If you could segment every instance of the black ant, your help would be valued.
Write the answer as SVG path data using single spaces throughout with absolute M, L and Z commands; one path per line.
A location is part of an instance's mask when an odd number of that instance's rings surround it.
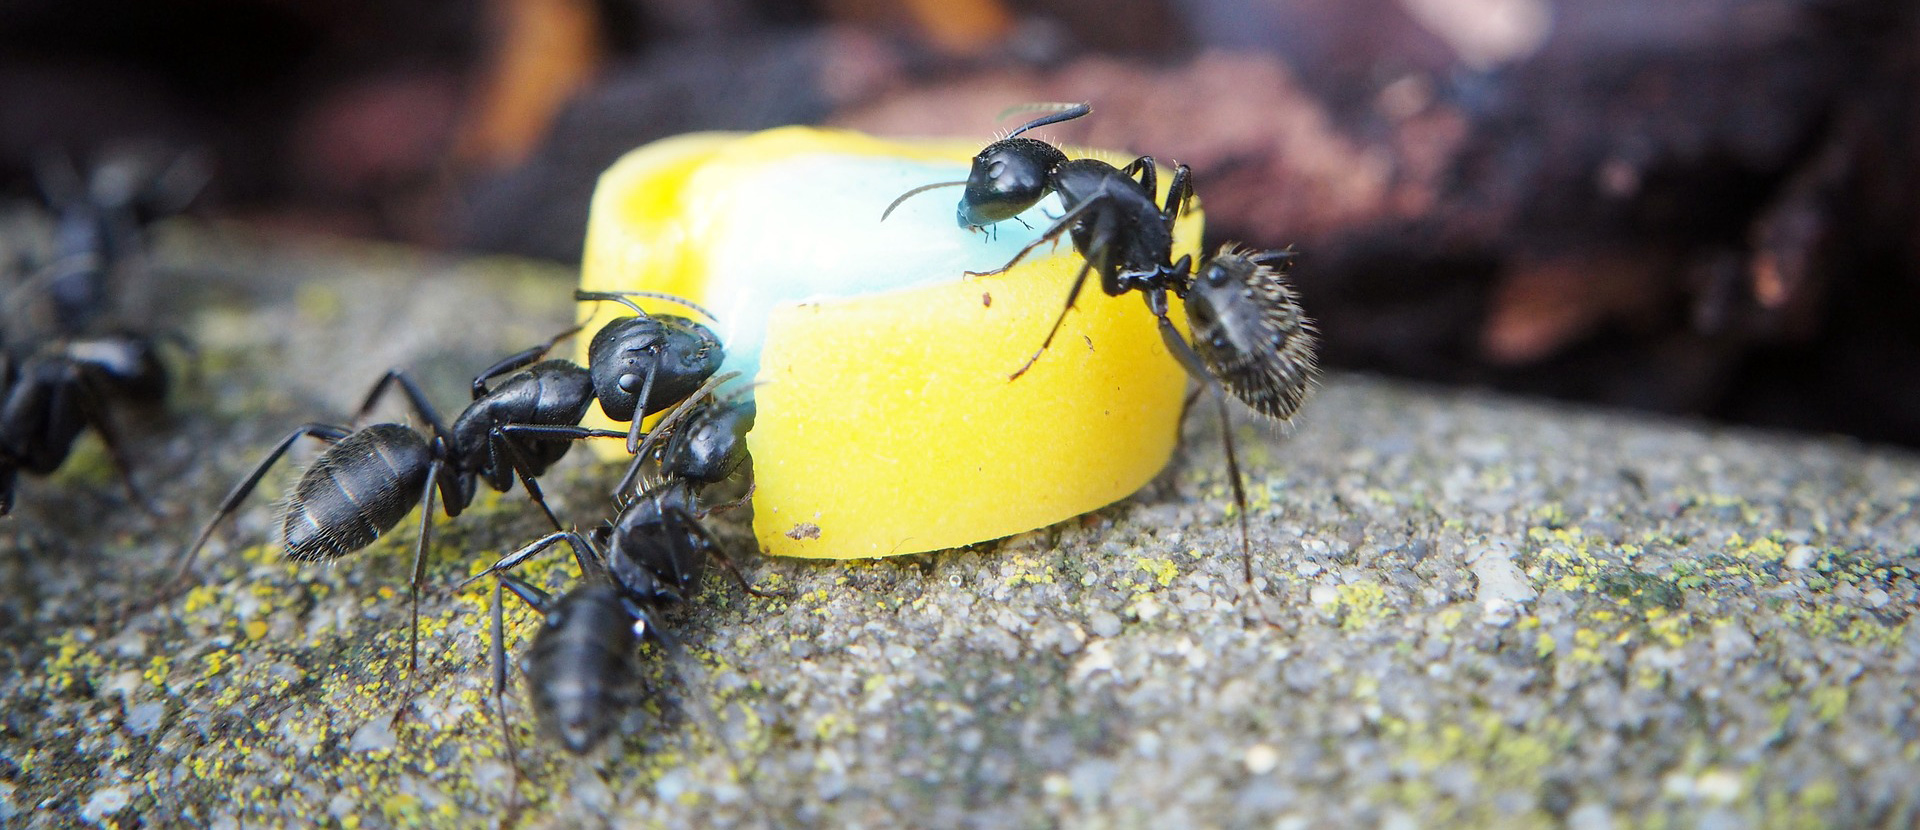
M 685 421 L 672 431 L 659 453 L 659 466 L 662 477 L 684 480 L 703 485 L 716 484 L 732 476 L 748 458 L 746 436 L 753 428 L 757 413 L 756 404 L 752 397 L 736 397 L 726 399 L 712 398 L 697 402 Z M 753 494 L 750 486 L 747 496 Z
M 627 493 L 635 492 L 644 462 L 654 461 L 660 480 L 679 481 L 702 487 L 722 482 L 739 470 L 748 457 L 746 437 L 754 425 L 758 407 L 743 389 L 724 398 L 715 395 L 716 388 L 741 376 L 737 371 L 715 376 L 660 418 L 634 451 L 635 460 L 614 490 L 615 505 L 625 506 Z M 581 427 L 543 427 L 511 425 L 504 428 L 508 433 L 569 440 L 630 437 L 630 433 Z M 738 500 L 701 511 L 701 517 L 738 507 L 752 497 L 752 487 Z
M 637 692 L 642 676 L 639 643 L 650 636 L 661 643 L 668 640 L 646 609 L 608 583 L 596 582 L 579 585 L 556 599 L 552 595 L 509 574 L 498 572 L 492 605 L 492 685 L 505 727 L 506 668 L 501 584 L 543 615 L 544 623 L 522 660 L 535 710 L 544 730 L 577 755 L 583 755 L 604 740 L 623 714 L 639 702 Z
M 101 164 L 84 183 L 69 159 L 43 158 L 37 173 L 44 198 L 55 215 L 53 259 L 5 295 L 7 324 L 20 322 L 22 304 L 36 304 L 27 317 L 52 320 L 52 329 L 0 347 L 0 517 L 11 512 L 18 472 L 47 476 L 62 465 L 83 432 L 91 426 L 101 437 L 134 502 L 151 514 L 155 511 L 135 483 L 122 442 L 107 411 L 115 403 L 154 405 L 164 400 L 170 384 L 165 364 L 159 359 L 158 337 L 105 327 L 99 322 L 115 292 L 115 277 L 138 264 L 143 225 L 182 206 L 197 193 L 204 180 L 184 188 L 177 182 L 163 187 L 167 171 L 177 174 L 180 164 L 149 178 L 128 158 Z
M 1036 248 L 1069 233 L 1084 262 L 1069 291 L 1067 301 L 1040 348 L 1010 376 L 1016 379 L 1025 373 L 1052 342 L 1091 270 L 1100 271 L 1102 288 L 1110 297 L 1141 290 L 1171 350 L 1204 376 L 1204 366 L 1186 359 L 1192 354 L 1167 316 L 1166 291 L 1183 294 L 1192 267 L 1189 256 L 1171 263 L 1173 225 L 1192 195 L 1189 166 L 1177 165 L 1164 205 L 1156 205 L 1157 173 L 1156 160 L 1143 155 L 1121 169 L 1094 158 L 1070 159 L 1059 148 L 1040 140 L 1019 137 L 1029 129 L 1083 117 L 1092 111 L 1085 103 L 1029 121 L 973 158 L 968 181 L 930 184 L 904 193 L 883 214 L 883 219 L 906 198 L 931 188 L 963 184 L 967 187 L 957 209 L 960 226 L 974 231 L 1025 212 L 1051 191 L 1060 195 L 1065 211 L 1043 232 L 999 269 L 967 273 L 974 277 L 1006 272 Z
M 618 432 L 575 426 L 538 426 L 516 423 L 505 428 L 510 433 L 545 439 L 581 440 L 590 438 L 625 437 L 629 454 L 647 458 L 660 435 L 672 432 L 692 402 L 699 401 L 720 384 L 738 376 L 738 372 L 714 377 L 724 360 L 724 350 L 711 329 L 684 317 L 644 312 L 629 298 L 646 297 L 680 303 L 713 319 L 711 314 L 699 306 L 675 296 L 641 291 L 575 291 L 578 301 L 615 301 L 634 309 L 636 316 L 615 318 L 604 326 L 589 345 L 589 369 L 602 409 L 611 420 L 630 422 L 629 430 Z M 725 478 L 744 456 L 744 434 L 752 419 L 749 413 L 733 447 L 721 450 L 723 455 L 731 453 L 731 465 L 713 481 Z M 639 467 L 632 466 L 613 492 L 617 501 L 633 490 Z M 650 434 L 644 430 L 643 418 L 676 406 Z
M 411 585 L 413 625 L 409 668 L 417 667 L 418 603 L 436 490 L 448 517 L 455 518 L 475 499 L 480 481 L 505 493 L 516 477 L 557 530 L 564 526 L 547 505 L 536 479 L 567 452 L 571 444 L 552 438 L 575 431 L 594 399 L 614 418 L 637 421 L 692 394 L 725 359 L 717 338 L 704 326 L 670 315 L 648 316 L 622 294 L 590 294 L 582 299 L 612 299 L 633 307 L 638 316 L 617 318 L 601 329 L 591 341 L 588 369 L 566 360 L 541 360 L 557 343 L 579 331 L 577 327 L 492 365 L 472 381 L 473 401 L 448 430 L 416 382 L 399 369 L 387 372 L 369 393 L 354 421 L 361 421 L 396 383 L 431 430 L 430 438 L 399 424 L 378 424 L 360 429 L 311 422 L 290 433 L 227 497 L 177 565 L 173 585 L 183 580 L 192 562 L 220 522 L 233 513 L 271 467 L 303 435 L 331 444 L 300 478 L 283 520 L 282 535 L 289 557 L 303 561 L 333 559 L 366 547 L 412 510 L 416 493 L 423 511 Z M 491 390 L 488 380 L 518 370 Z
M 153 508 L 134 482 L 123 442 L 106 412 L 115 401 L 154 405 L 165 398 L 169 378 L 151 339 L 130 334 L 51 342 L 21 354 L 10 348 L 0 349 L 0 517 L 11 513 L 18 471 L 44 476 L 60 468 L 85 429 L 91 427 L 100 435 L 134 502 L 152 514 Z
M 691 481 L 667 480 L 628 500 L 616 517 L 587 535 L 571 530 L 554 532 L 505 556 L 466 582 L 475 581 L 490 573 L 511 569 L 565 541 L 571 545 L 583 572 L 604 574 L 628 596 L 653 606 L 681 603 L 696 594 L 709 560 L 718 561 L 749 594 L 767 599 L 775 596 L 753 588 L 701 521 Z
M 615 301 L 630 307 L 637 316 L 616 318 L 605 325 L 589 343 L 589 363 L 595 393 L 605 414 L 615 421 L 632 423 L 627 435 L 628 453 L 636 453 L 643 433 L 642 417 L 656 413 L 688 398 L 719 369 L 725 354 L 718 337 L 707 327 L 684 317 L 643 312 L 630 298 L 641 297 L 667 300 L 690 308 L 713 320 L 713 314 L 686 300 L 669 295 L 638 291 L 599 292 L 575 291 L 576 301 Z
M 650 617 L 649 612 L 686 601 L 697 592 L 708 559 L 720 562 L 750 595 L 766 598 L 778 596 L 753 588 L 697 517 L 691 482 L 673 479 L 632 497 L 616 518 L 586 536 L 574 530 L 552 533 L 507 555 L 461 585 L 493 575 L 548 618 L 527 655 L 525 670 L 540 720 L 572 751 L 581 755 L 600 742 L 632 700 L 621 692 L 638 673 L 632 642 L 651 634 L 672 649 Z M 556 600 L 504 572 L 564 542 L 571 548 L 586 584 Z M 497 696 L 505 691 L 505 670 L 496 585 L 494 628 L 494 689 Z
M 448 518 L 456 517 L 472 503 L 481 481 L 504 493 L 516 477 L 556 528 L 562 527 L 534 480 L 571 447 L 563 442 L 528 441 L 508 436 L 502 427 L 512 423 L 577 424 L 594 398 L 587 370 L 564 360 L 539 360 L 557 343 L 575 332 L 570 329 L 546 343 L 505 358 L 473 379 L 473 401 L 448 428 L 416 382 L 403 371 L 391 370 L 373 386 L 354 421 L 359 422 L 396 383 L 430 431 L 429 437 L 398 423 L 379 423 L 361 429 L 310 422 L 289 433 L 224 500 L 192 544 L 180 555 L 172 585 L 183 582 L 193 561 L 219 524 L 234 512 L 274 464 L 303 436 L 316 438 L 330 445 L 299 479 L 282 520 L 282 536 L 288 557 L 303 561 L 332 560 L 364 548 L 392 528 L 419 503 L 421 520 L 412 578 L 413 625 L 409 667 L 417 666 L 418 605 L 436 491 Z M 491 390 L 487 381 L 508 372 L 516 372 Z
M 1170 352 L 1199 383 L 1217 388 L 1227 457 L 1241 528 L 1245 580 L 1252 582 L 1252 570 L 1246 500 L 1221 385 L 1262 414 L 1280 420 L 1291 418 L 1310 389 L 1315 371 L 1313 324 L 1301 311 L 1283 272 L 1295 254 L 1289 250 L 1247 254 L 1230 244 L 1202 266 L 1198 279 L 1193 276 L 1190 255 L 1172 261 L 1174 224 L 1193 195 L 1190 167 L 1177 164 L 1163 204 L 1156 204 L 1157 170 L 1155 159 L 1142 155 L 1121 169 L 1094 158 L 1070 159 L 1058 147 L 1020 133 L 1089 115 L 1091 105 L 1082 103 L 1036 118 L 986 148 L 973 159 L 967 181 L 925 185 L 901 195 L 883 212 L 882 221 L 904 200 L 927 189 L 964 184 L 966 188 L 957 210 L 958 224 L 972 231 L 1022 213 L 1050 192 L 1059 194 L 1065 209 L 1061 216 L 999 269 L 967 273 L 972 277 L 1006 272 L 1036 248 L 1068 234 L 1084 260 L 1061 311 L 1039 349 L 1009 377 L 1019 379 L 1049 347 L 1092 270 L 1100 273 L 1102 290 L 1110 296 L 1140 291 Z M 1186 302 L 1195 341 L 1190 346 L 1168 318 L 1168 291 Z

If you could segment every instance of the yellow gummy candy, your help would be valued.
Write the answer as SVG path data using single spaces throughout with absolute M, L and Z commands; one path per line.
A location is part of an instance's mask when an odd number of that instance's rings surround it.
M 1008 379 L 1045 338 L 1083 261 L 1064 234 L 1057 245 L 1042 244 L 1007 274 L 968 278 L 962 271 L 996 269 L 1043 230 L 1060 208 L 1054 199 L 986 234 L 969 233 L 954 222 L 958 187 L 921 193 L 882 224 L 880 212 L 894 196 L 918 184 L 963 179 L 979 143 L 885 141 L 847 132 L 787 127 L 755 134 L 696 134 L 664 140 L 632 152 L 603 174 L 593 200 L 581 283 L 586 290 L 645 290 L 679 295 L 714 310 L 732 367 L 756 370 L 757 420 L 748 440 L 756 482 L 754 532 L 768 554 L 854 559 L 950 548 L 1043 527 L 1127 497 L 1158 473 L 1175 448 L 1186 380 L 1137 293 L 1108 298 L 1092 274 L 1050 349 L 1018 380 Z M 1198 253 L 1201 217 L 1196 205 L 1176 226 L 1175 256 Z M 602 302 L 582 305 L 589 334 L 626 309 Z M 699 316 L 667 303 L 642 302 L 650 311 Z M 607 441 L 600 449 L 617 457 L 624 448 Z M 1174 322 L 1185 323 L 1176 299 Z

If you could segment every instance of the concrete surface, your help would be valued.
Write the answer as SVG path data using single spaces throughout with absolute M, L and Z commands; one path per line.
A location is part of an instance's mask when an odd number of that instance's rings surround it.
M 1685 827 L 1911 826 L 1920 820 L 1920 637 L 1913 631 L 1920 458 L 1840 440 L 1758 434 L 1346 376 L 1331 376 L 1292 434 L 1243 421 L 1235 428 L 1252 485 L 1256 584 L 1247 595 L 1216 426 L 1197 417 L 1173 469 L 1128 501 L 1043 531 L 946 553 L 856 563 L 746 560 L 751 578 L 791 598 L 754 600 L 722 578 L 669 622 L 694 656 L 652 680 L 650 699 L 600 751 L 578 760 L 537 734 L 517 672 L 507 708 L 520 774 L 509 763 L 488 693 L 486 589 L 444 590 L 542 528 L 517 492 L 440 526 L 429 568 L 419 694 L 405 710 L 406 583 L 414 532 L 407 528 L 334 566 L 295 566 L 270 546 L 274 495 L 257 496 L 207 552 L 190 595 L 121 623 L 114 612 L 151 588 L 221 495 L 285 432 L 305 420 L 341 421 L 386 366 L 410 366 L 451 411 L 477 368 L 557 330 L 569 315 L 569 274 L 505 261 L 442 261 L 395 248 L 274 242 L 200 231 L 168 237 L 169 299 L 148 312 L 198 342 L 200 374 L 137 434 L 139 480 L 162 501 L 160 518 L 132 510 L 94 442 L 50 480 L 24 479 L 17 513 L 0 524 L 0 825 L 100 825 L 1074 827 Z M 576 454 L 548 481 L 564 516 L 591 522 L 617 472 Z M 558 558 L 530 574 L 559 588 L 573 570 Z M 513 652 L 532 636 L 533 614 L 513 609 Z M 720 527 L 736 550 L 750 543 L 738 519 Z M 268 480 L 275 495 L 294 478 L 293 466 Z

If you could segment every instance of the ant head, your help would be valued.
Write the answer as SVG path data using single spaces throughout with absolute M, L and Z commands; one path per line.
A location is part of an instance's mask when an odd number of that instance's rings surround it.
M 957 218 L 962 228 L 979 228 L 1012 218 L 1037 203 L 1047 193 L 1053 168 L 1067 160 L 1064 153 L 1052 145 L 1035 139 L 1015 137 L 994 142 L 974 158 L 963 198 L 958 205 Z
M 638 410 L 643 414 L 655 413 L 687 397 L 717 371 L 726 356 L 718 338 L 710 329 L 689 319 L 671 315 L 659 315 L 648 317 L 618 317 L 596 334 L 589 346 L 589 371 L 596 395 L 607 415 L 619 421 L 630 421 Z M 639 400 L 644 391 L 646 401 Z

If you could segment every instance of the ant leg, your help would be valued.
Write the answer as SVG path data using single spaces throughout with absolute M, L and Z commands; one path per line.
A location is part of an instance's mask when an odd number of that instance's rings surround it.
M 82 370 L 79 374 L 79 390 L 72 394 L 72 402 L 80 415 L 100 436 L 112 462 L 129 492 L 131 500 L 150 516 L 160 516 L 158 509 L 139 487 L 132 474 L 132 466 L 117 428 L 107 413 L 103 402 L 106 398 L 99 388 L 97 378 L 93 372 Z M 63 403 L 56 401 L 53 407 L 56 420 L 65 417 L 59 412 L 65 408 Z M 64 397 L 66 393 L 56 392 Z
M 1040 347 L 1008 378 L 1010 382 L 1019 378 L 1026 373 L 1037 360 L 1048 348 L 1063 323 L 1066 316 L 1074 307 L 1078 296 L 1088 276 L 1094 267 L 1094 260 L 1090 257 L 1083 257 L 1083 263 L 1069 291 L 1066 303 Z M 1096 229 L 1088 246 L 1088 251 L 1105 252 L 1112 239 L 1111 224 L 1103 222 Z
M 186 373 L 182 380 L 190 387 L 197 388 L 203 379 L 201 374 L 203 369 L 200 351 L 184 333 L 174 329 L 167 329 L 154 333 L 153 339 L 154 344 L 167 343 L 180 351 L 186 365 Z
M 1211 385 L 1217 404 L 1220 417 L 1224 449 L 1228 464 L 1228 472 L 1234 495 L 1241 539 L 1243 570 L 1243 577 L 1248 589 L 1248 597 L 1261 621 L 1271 628 L 1284 628 L 1281 624 L 1272 619 L 1261 605 L 1253 590 L 1253 572 L 1248 513 L 1249 509 L 1241 470 L 1238 463 L 1226 393 L 1222 386 L 1216 382 Z
M 501 727 L 503 743 L 514 775 L 508 789 L 509 814 L 517 810 L 517 793 L 522 774 L 507 717 L 505 698 L 507 685 L 507 679 L 502 601 L 502 579 L 496 579 L 491 601 L 491 641 L 490 648 L 492 689 L 497 705 L 497 713 Z
M 530 467 L 521 451 L 510 436 L 524 436 L 537 439 L 556 440 L 582 440 L 594 438 L 628 438 L 628 432 L 563 425 L 506 424 L 495 427 L 489 432 L 500 436 L 512 455 L 514 470 L 526 488 L 529 495 L 547 514 L 557 530 L 564 526 L 547 507 L 542 493 L 533 479 L 526 471 Z
M 564 530 L 564 526 L 550 508 L 536 479 L 530 471 L 533 467 L 517 442 L 508 436 L 501 427 L 495 427 L 489 430 L 490 440 L 497 439 L 509 458 L 509 464 L 531 499 L 549 519 L 556 531 Z
M 373 386 L 349 423 L 358 426 L 385 395 L 395 380 L 405 377 L 404 371 L 395 367 L 387 371 Z
M 420 509 L 421 521 L 410 591 L 412 629 L 410 639 L 409 682 L 417 671 L 418 650 L 420 589 L 425 577 L 425 559 L 431 544 L 431 532 L 435 494 L 440 489 L 434 485 L 441 477 L 443 462 L 437 459 L 430 464 Z
M 736 580 L 746 592 L 753 596 L 761 598 L 784 598 L 784 594 L 770 593 L 756 589 L 747 580 L 730 557 L 726 555 L 716 539 L 694 517 L 684 509 L 674 506 L 665 509 L 675 514 L 706 541 L 711 557 L 720 563 Z
M 1040 236 L 1017 252 L 1015 256 L 999 268 L 988 271 L 965 271 L 966 276 L 989 276 L 1003 273 L 1010 269 L 1040 245 L 1057 241 L 1061 234 L 1065 233 L 1081 215 L 1090 211 L 1095 204 L 1104 204 L 1103 197 L 1096 196 L 1080 203 L 1067 210 L 1050 225 Z
M 704 509 L 699 512 L 697 518 L 704 519 L 709 516 L 733 510 L 749 503 L 757 490 L 757 480 L 750 482 L 748 491 L 738 499 Z
M 538 440 L 582 440 L 594 438 L 625 438 L 628 432 L 566 425 L 503 424 L 493 429 L 507 435 L 522 436 Z
M 1243 477 L 1237 460 L 1230 416 L 1225 393 L 1219 384 L 1213 383 L 1213 390 L 1218 406 L 1229 474 L 1238 514 L 1243 556 L 1243 574 L 1246 583 L 1251 587 L 1253 580 L 1247 500 L 1243 483 Z
M 647 409 L 655 379 L 658 373 L 659 354 L 656 348 L 654 360 L 650 362 L 640 390 L 636 397 L 634 414 L 627 435 L 627 453 L 637 455 L 642 436 L 644 432 L 643 424 L 646 417 L 651 414 Z
M 472 386 L 473 399 L 478 400 L 488 394 L 487 381 L 500 375 L 523 368 L 541 359 L 562 341 L 579 332 L 582 326 L 576 325 L 555 336 L 542 345 L 535 346 L 509 356 L 484 370 L 473 379 Z
M 365 418 L 394 383 L 398 383 L 414 409 L 433 429 L 435 436 L 451 444 L 447 430 L 437 411 L 431 404 L 421 387 L 403 370 L 395 368 L 388 371 L 376 383 L 355 415 L 352 423 L 357 424 Z
M 1136 177 L 1148 194 L 1157 194 L 1157 170 L 1155 160 L 1149 156 L 1141 156 L 1121 169 L 1122 175 L 1132 178 Z
M 195 558 L 221 522 L 237 510 L 238 506 L 255 488 L 267 472 L 299 438 L 310 435 L 329 444 L 337 442 L 351 434 L 351 430 L 344 427 L 309 422 L 284 437 L 259 465 L 228 494 L 192 544 L 178 556 L 174 575 L 168 584 L 178 583 L 184 580 Z
M 518 566 L 534 556 L 556 547 L 560 541 L 566 540 L 572 548 L 583 578 L 590 578 L 592 574 L 605 570 L 597 564 L 597 558 L 589 558 L 589 551 L 597 552 L 577 531 L 559 531 L 540 538 L 505 556 L 481 572 L 462 581 L 456 588 L 462 588 L 491 574 L 509 578 L 504 572 Z
M 1151 313 L 1155 316 L 1158 329 L 1168 349 L 1190 376 L 1204 385 L 1216 382 L 1209 367 L 1173 325 L 1168 316 L 1168 306 L 1164 289 L 1152 289 L 1142 294 Z
M 1217 402 L 1221 421 L 1222 436 L 1240 529 L 1244 579 L 1250 587 L 1253 581 L 1247 499 L 1231 427 L 1231 422 L 1224 389 L 1199 356 L 1173 326 L 1168 318 L 1165 292 L 1157 290 L 1145 294 L 1148 306 L 1157 318 L 1159 329 L 1169 349 L 1188 372 L 1206 388 L 1211 390 Z M 1270 625 L 1277 627 L 1261 610 L 1262 619 Z
M 1189 165 L 1181 164 L 1176 167 L 1175 174 L 1168 190 L 1165 205 L 1162 212 L 1163 219 L 1170 228 L 1180 214 L 1184 214 L 1193 195 L 1193 189 L 1191 183 L 1191 171 Z M 1148 185 L 1149 193 L 1154 192 L 1151 185 Z
M 712 376 L 691 395 L 679 403 L 655 424 L 652 430 L 648 431 L 644 441 L 636 447 L 629 447 L 635 459 L 616 487 L 614 495 L 617 503 L 621 494 L 628 492 L 637 479 L 641 462 L 652 454 L 653 448 L 659 441 L 661 436 L 669 434 L 680 422 L 689 417 L 696 404 L 709 396 L 720 386 L 740 376 L 741 372 L 735 371 Z M 635 424 L 640 424 L 640 419 L 636 417 Z
M 497 582 L 504 585 L 523 601 L 544 616 L 552 611 L 555 601 L 550 593 L 510 574 L 497 574 Z

